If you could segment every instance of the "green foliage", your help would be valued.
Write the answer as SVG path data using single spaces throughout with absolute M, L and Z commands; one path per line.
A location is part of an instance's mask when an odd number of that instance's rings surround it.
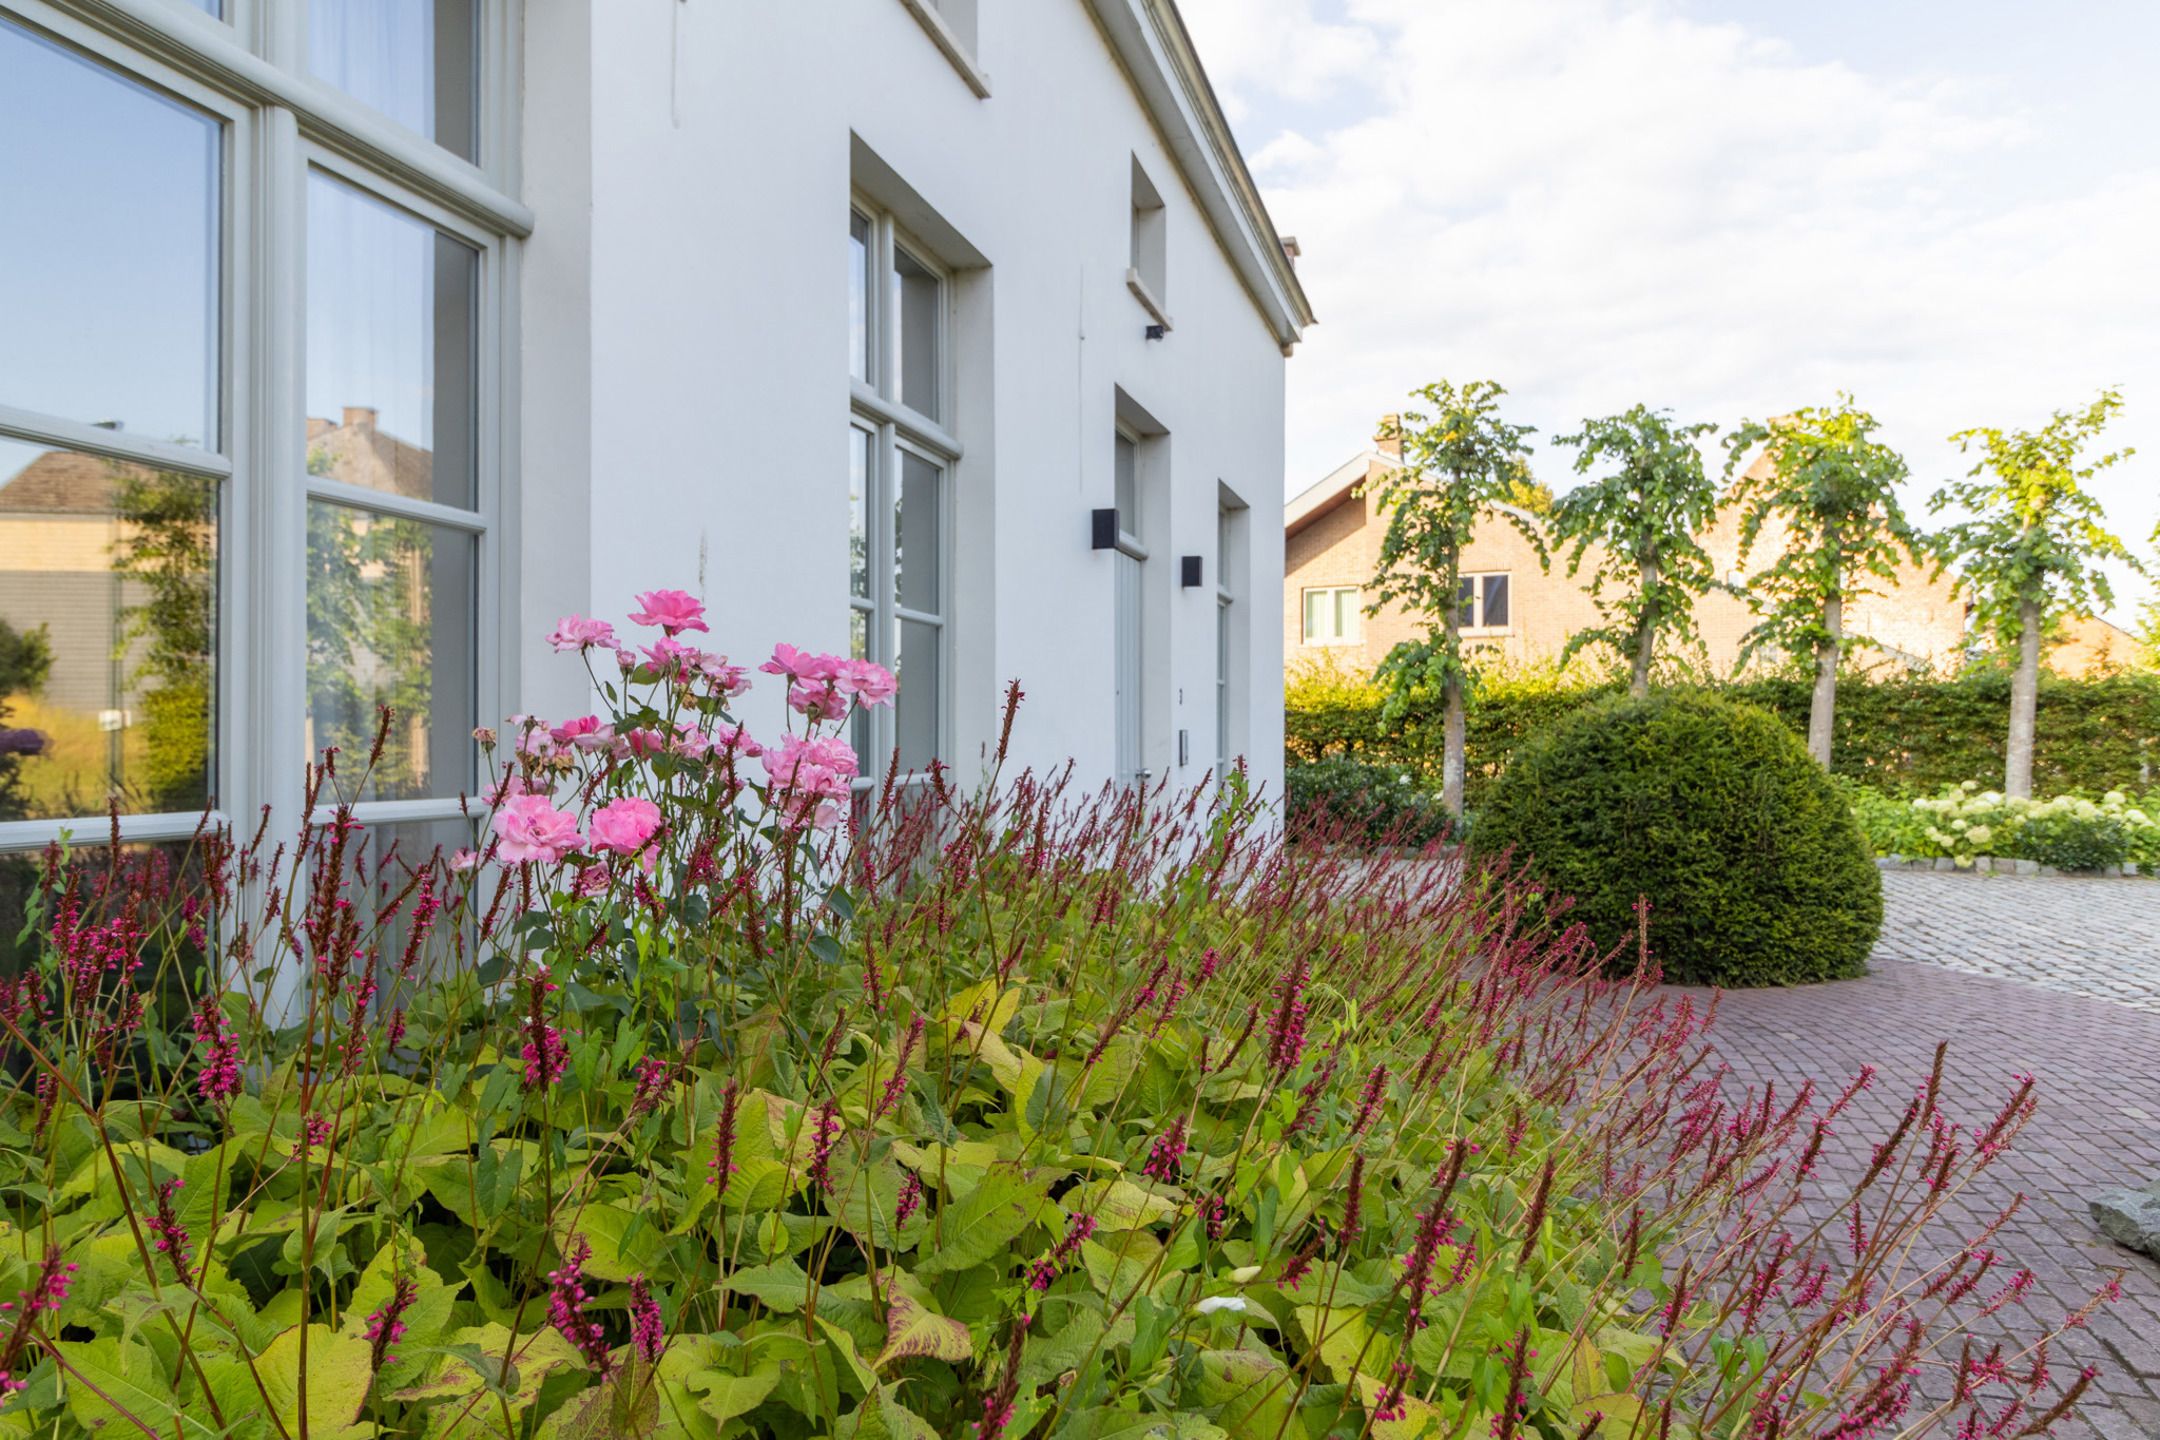
M 1969 781 L 1931 796 L 1897 797 L 1863 786 L 1851 786 L 1850 795 L 1856 816 L 1876 853 L 1914 859 L 1949 859 L 1963 869 L 1982 857 L 2023 859 L 2065 870 L 2096 870 L 2133 862 L 2141 867 L 2160 865 L 2160 790 L 2139 801 L 2122 790 L 2110 790 L 2096 799 L 2067 793 L 2044 801 L 2011 797 Z
M 1373 513 L 1387 516 L 1387 527 L 1377 560 L 1368 615 L 1391 603 L 1426 621 L 1426 641 L 1402 643 L 1382 662 L 1382 679 L 1398 692 L 1442 684 L 1463 674 L 1457 620 L 1460 603 L 1461 556 L 1479 520 L 1489 512 L 1502 514 L 1544 553 L 1544 541 L 1536 523 L 1508 509 L 1494 510 L 1531 481 L 1525 442 L 1535 429 L 1507 422 L 1498 411 L 1505 389 L 1492 381 L 1474 381 L 1458 387 L 1443 379 L 1412 394 L 1426 406 L 1383 421 L 1381 438 L 1400 443 L 1401 457 L 1369 491 Z
M 1741 663 L 1766 647 L 1810 657 L 1827 645 L 1842 649 L 1869 642 L 1867 636 L 1833 631 L 1826 620 L 1831 606 L 1869 592 L 1868 576 L 1891 581 L 1900 558 L 1918 562 L 1923 544 L 1904 514 L 1895 488 L 1909 473 L 1902 456 L 1872 437 L 1879 422 L 1843 394 L 1836 408 L 1810 407 L 1766 422 L 1746 421 L 1726 439 L 1731 502 L 1740 507 L 1740 554 L 1744 561 L 1773 517 L 1782 521 L 1786 532 L 1774 563 L 1749 577 L 1748 590 L 1762 617 L 1742 643 Z M 1741 463 L 1759 450 L 1770 458 L 1767 475 L 1750 476 Z
M 1372 764 L 1340 756 L 1285 769 L 1286 815 L 1295 833 L 1324 833 L 1328 839 L 1395 846 L 1418 846 L 1449 836 L 1452 821 L 1436 795 L 1422 785 L 1416 772 L 1405 767 Z
M 1638 898 L 1648 901 L 1648 950 L 1672 981 L 1726 986 L 1805 983 L 1862 974 L 1882 920 L 1880 878 L 1844 796 L 1774 715 L 1707 695 L 1666 692 L 1644 699 L 1612 699 L 1590 706 L 1518 750 L 1479 810 L 1469 839 L 1474 856 L 1523 858 L 1551 895 L 1574 897 L 1570 918 L 1584 922 L 1595 942 L 1633 960 Z
M 1678 997 L 1600 981 L 1580 929 L 1542 924 L 1520 878 L 1464 866 L 1375 864 L 1333 848 L 1292 846 L 1237 783 L 1178 795 L 1072 790 L 1067 777 L 889 791 L 844 831 L 846 709 L 804 717 L 756 780 L 727 707 L 741 676 L 706 656 L 616 671 L 598 685 L 613 733 L 676 740 L 609 745 L 598 716 L 483 743 L 504 801 L 469 837 L 481 854 L 399 853 L 344 802 L 285 840 L 203 829 L 178 867 L 161 852 L 56 853 L 31 905 L 36 966 L 0 993 L 0 1293 L 21 1297 L 0 1331 L 0 1440 L 78 1440 L 136 1432 L 181 1440 L 908 1440 L 1139 1440 L 1422 1440 L 1487 1432 L 1560 1437 L 1830 1435 L 1909 1349 L 1905 1295 L 1954 1280 L 1930 1226 L 2029 1113 L 2017 1091 L 1975 1155 L 1935 1157 L 1920 1126 L 1884 1138 L 1885 1165 L 1936 1183 L 1875 1189 L 1865 1244 L 1805 1251 L 1809 1285 L 1763 1285 L 1756 1265 L 1779 1238 L 1856 1203 L 1850 1181 L 1809 1173 L 1820 1105 L 1695 1098 L 1705 1017 Z M 1986 1293 L 1930 1306 L 1914 1344 L 1954 1352 Z M 774 664 L 815 678 L 841 662 L 780 647 Z M 1984 1380 L 2031 1414 L 2041 1381 Z M 679 618 L 696 602 L 661 590 L 640 603 Z
M 1834 773 L 1891 793 L 1928 793 L 1969 780 L 1999 785 L 2012 678 L 2000 668 L 1980 668 L 1951 679 L 1847 673 L 1841 676 Z M 2043 676 L 2039 689 L 2036 775 L 2046 791 L 2098 794 L 2111 789 L 2140 790 L 2160 776 L 2160 675 L 2137 672 L 2082 679 Z M 1382 691 L 1339 674 L 1318 683 L 1310 671 L 1293 678 L 1286 692 L 1286 756 L 1293 765 L 1339 754 L 1414 770 L 1429 788 L 1437 784 L 1441 716 L 1431 698 L 1413 698 L 1394 720 L 1384 715 Z M 1623 683 L 1542 669 L 1477 675 L 1467 714 L 1469 805 L 1473 812 L 1515 748 L 1583 707 L 1622 691 Z M 1800 737 L 1806 734 L 1812 686 L 1804 678 L 1773 676 L 1691 687 L 1770 710 Z
M 1646 685 L 1660 640 L 1695 640 L 1694 600 L 1716 580 L 1713 564 L 1696 539 L 1715 517 L 1718 495 L 1704 469 L 1696 438 L 1717 429 L 1712 423 L 1673 425 L 1669 412 L 1638 405 L 1621 415 L 1585 421 L 1583 431 L 1555 439 L 1579 450 L 1574 468 L 1586 476 L 1602 463 L 1615 466 L 1611 473 L 1573 489 L 1552 508 L 1553 529 L 1573 578 L 1593 545 L 1598 551 L 1589 591 L 1604 624 L 1572 633 L 1560 658 L 1563 665 L 1588 645 L 1606 645 L 1633 667 L 1636 685 Z
M 2129 447 L 2084 461 L 2082 452 L 2097 439 L 2123 402 L 2119 391 L 2107 390 L 2082 411 L 2058 411 L 2037 431 L 1976 427 L 1950 437 L 1966 453 L 1979 452 L 1968 478 L 1942 487 L 1931 500 L 1931 510 L 1957 507 L 1969 517 L 1942 530 L 1939 540 L 1947 558 L 1959 564 L 1973 597 L 1975 629 L 1993 636 L 2002 652 L 2014 653 L 2026 624 L 2025 606 L 2038 604 L 2042 622 L 2064 613 L 2087 613 L 2113 604 L 2112 588 L 2098 561 L 2113 560 L 2141 570 L 2142 565 L 2120 538 L 2106 528 L 2103 507 L 2085 488 L 2096 475 L 2135 453 Z

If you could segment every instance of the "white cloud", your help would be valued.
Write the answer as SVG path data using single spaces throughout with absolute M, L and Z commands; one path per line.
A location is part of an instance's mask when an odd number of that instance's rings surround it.
M 1291 366 L 1290 489 L 1306 484 L 1362 444 L 1376 416 L 1426 379 L 1491 376 L 1510 386 L 1522 417 L 1552 432 L 1641 400 L 1727 423 L 1854 391 L 1907 452 L 1921 493 L 1962 468 L 1946 434 L 1979 423 L 2032 424 L 2115 383 L 2130 400 L 2117 440 L 2146 452 L 2107 479 L 2111 518 L 2140 544 L 2160 517 L 2160 268 L 2150 256 L 2160 225 L 2160 169 L 2050 182 L 2049 148 L 2073 142 L 1997 77 L 1883 73 L 1802 59 L 1790 46 L 1737 24 L 1704 22 L 1651 0 L 1350 0 L 1343 18 L 1324 18 L 1308 0 L 1186 0 L 1183 8 L 1217 86 L 1233 109 L 1279 228 L 1300 238 L 1302 275 L 1321 319 Z

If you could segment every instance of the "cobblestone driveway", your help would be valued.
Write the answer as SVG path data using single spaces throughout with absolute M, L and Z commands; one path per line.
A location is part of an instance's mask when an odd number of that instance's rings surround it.
M 2091 879 L 1892 870 L 1883 873 L 1887 920 L 1876 953 L 1878 958 L 1917 961 L 2114 1001 L 2160 1016 L 2160 878 Z
M 1888 916 L 1872 975 L 1859 981 L 1725 994 L 1713 1036 L 1739 1081 L 1775 1080 L 1785 1094 L 1805 1078 L 1834 1081 L 1873 1063 L 1880 1074 L 1845 1133 L 1854 1137 L 1887 1131 L 1928 1069 L 1937 1040 L 1949 1040 L 1945 1099 L 1957 1115 L 1985 1119 L 2019 1071 L 2038 1076 L 2041 1109 L 2014 1149 L 1961 1198 L 1958 1229 L 1974 1232 L 2020 1189 L 2027 1204 L 1997 1241 L 2007 1261 L 2036 1271 L 2031 1318 L 2050 1325 L 2076 1306 L 2115 1268 L 2125 1269 L 2123 1300 L 2053 1357 L 2058 1378 L 2089 1362 L 2104 1371 L 2084 1405 L 2084 1422 L 2059 1425 L 2057 1435 L 2147 1440 L 2160 1435 L 2160 1266 L 2109 1244 L 2091 1224 L 2085 1201 L 2101 1188 L 2160 1177 L 2160 882 L 1892 872 L 1884 875 Z M 1864 1168 L 1864 1145 L 1839 1162 Z

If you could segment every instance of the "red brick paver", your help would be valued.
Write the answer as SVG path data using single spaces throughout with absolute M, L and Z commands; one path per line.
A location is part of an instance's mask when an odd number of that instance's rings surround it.
M 2055 1352 L 2052 1368 L 2062 1378 L 2089 1362 L 2103 1371 L 2083 1406 L 2083 1419 L 2058 1426 L 2058 1436 L 2148 1440 L 2160 1434 L 2160 1265 L 2113 1246 L 2091 1224 L 2086 1200 L 2098 1190 L 2160 1178 L 2160 1016 L 2107 1000 L 1927 964 L 1878 958 L 1866 979 L 1784 989 L 1727 992 L 1712 1036 L 1739 1082 L 1775 1081 L 1785 1094 L 1810 1077 L 1833 1086 L 1871 1063 L 1879 1076 L 1842 1131 L 1852 1137 L 1885 1133 L 1927 1073 L 1937 1041 L 1949 1040 L 1944 1102 L 1953 1115 L 1979 1124 L 1991 1116 L 2019 1071 L 2037 1076 L 2040 1109 L 2013 1149 L 1961 1198 L 1974 1231 L 2021 1189 L 2027 1205 L 1995 1241 L 2007 1262 L 2034 1270 L 2033 1319 L 2051 1323 L 2079 1305 L 2115 1268 L 2126 1270 L 2122 1301 Z M 1840 1162 L 1865 1166 L 1865 1149 L 1857 1146 Z

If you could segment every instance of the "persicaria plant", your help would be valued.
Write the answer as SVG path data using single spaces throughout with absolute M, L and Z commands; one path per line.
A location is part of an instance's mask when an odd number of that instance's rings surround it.
M 754 738 L 729 710 L 753 675 L 687 638 L 710 633 L 695 598 L 664 589 L 638 596 L 635 645 L 603 621 L 571 616 L 549 638 L 591 668 L 595 714 L 482 732 L 491 774 L 460 842 L 414 854 L 355 818 L 356 757 L 328 755 L 310 777 L 307 826 L 288 842 L 204 825 L 185 855 L 121 845 L 49 852 L 32 916 L 38 960 L 0 986 L 7 1086 L 0 1108 L 0 1429 L 13 1436 L 586 1438 L 591 1436 L 1432 1437 L 2023 1435 L 2047 1429 L 2090 1385 L 2062 1337 L 2085 1317 L 2031 1314 L 2038 1293 L 1995 1236 L 1949 1226 L 2032 1112 L 2024 1079 L 1990 1112 L 1953 1121 L 1937 1073 L 1881 1135 L 1859 1131 L 1848 1088 L 1743 1094 L 1716 1069 L 1706 1015 L 1643 972 L 1623 980 L 1507 868 L 1473 869 L 1434 846 L 1416 863 L 1371 864 L 1324 834 L 1284 834 L 1236 771 L 1188 792 L 1076 789 L 1069 774 L 1006 773 L 1002 744 L 969 788 L 940 770 L 860 788 L 848 718 L 895 693 L 878 667 L 780 646 L 757 669 L 785 688 L 787 726 Z

